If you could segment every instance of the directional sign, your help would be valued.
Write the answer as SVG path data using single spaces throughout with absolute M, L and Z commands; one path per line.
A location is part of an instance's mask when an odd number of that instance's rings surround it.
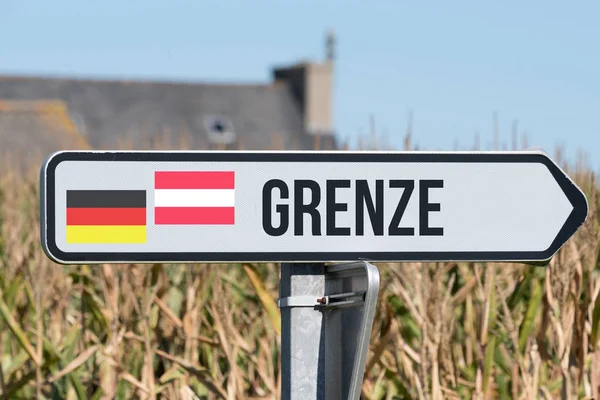
M 547 261 L 572 236 L 587 217 L 588 207 L 584 194 L 552 160 L 540 152 L 207 152 L 59 152 L 50 156 L 41 169 L 41 230 L 43 246 L 48 256 L 59 263 L 132 262 L 308 262 L 368 260 L 373 261 Z

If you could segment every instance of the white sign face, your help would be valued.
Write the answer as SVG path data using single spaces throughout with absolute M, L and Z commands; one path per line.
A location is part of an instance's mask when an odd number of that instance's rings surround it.
M 542 152 L 464 152 L 442 153 L 406 152 L 210 152 L 60 152 L 52 155 L 41 169 L 41 223 L 43 247 L 49 257 L 60 263 L 131 262 L 315 262 L 363 260 L 378 261 L 544 261 L 550 259 L 586 219 L 588 208 L 584 193 Z

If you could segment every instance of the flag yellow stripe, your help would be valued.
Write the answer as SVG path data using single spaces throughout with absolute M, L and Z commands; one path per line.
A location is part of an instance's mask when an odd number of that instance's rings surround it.
M 100 243 L 110 244 L 125 243 L 146 243 L 146 226 L 66 226 L 66 239 L 67 243 L 76 243 L 78 244 L 91 243 L 95 244 Z

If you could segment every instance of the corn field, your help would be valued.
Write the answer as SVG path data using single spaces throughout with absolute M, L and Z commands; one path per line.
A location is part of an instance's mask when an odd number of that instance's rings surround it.
M 52 263 L 42 252 L 39 235 L 39 164 L 25 177 L 4 167 L 0 176 L 0 389 L 4 399 L 277 399 L 280 391 L 280 315 L 277 306 L 279 266 L 274 264 L 246 265 L 99 265 L 63 266 Z M 379 264 L 382 284 L 367 363 L 362 395 L 363 399 L 464 399 L 600 398 L 600 276 L 598 195 L 593 173 L 582 168 L 567 169 L 563 166 L 589 198 L 589 219 L 547 266 L 493 263 L 427 263 Z

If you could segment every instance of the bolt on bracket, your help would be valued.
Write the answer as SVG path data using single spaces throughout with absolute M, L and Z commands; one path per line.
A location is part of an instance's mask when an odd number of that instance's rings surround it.
M 360 292 L 349 292 L 345 293 L 328 295 L 317 298 L 313 296 L 294 296 L 278 299 L 278 308 L 299 307 L 308 307 L 312 308 L 316 307 L 333 308 L 340 308 L 360 306 L 364 303 L 366 294 L 365 290 Z

